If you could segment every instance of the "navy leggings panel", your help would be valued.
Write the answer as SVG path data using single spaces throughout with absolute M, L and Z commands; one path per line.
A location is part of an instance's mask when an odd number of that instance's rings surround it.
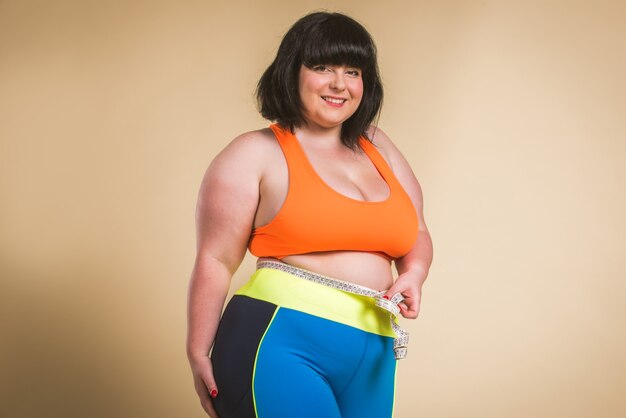
M 396 363 L 393 353 L 393 338 L 370 333 L 344 324 L 242 295 L 235 295 L 227 306 L 219 326 L 211 356 L 219 395 L 213 401 L 220 418 L 388 418 L 392 416 L 394 403 Z
M 220 418 L 247 418 L 256 417 L 254 409 L 252 394 L 252 375 L 257 352 L 263 335 L 268 327 L 278 306 L 270 303 L 245 296 L 235 295 L 226 306 L 218 327 L 211 355 L 214 375 L 218 389 L 218 396 L 213 401 L 214 406 Z

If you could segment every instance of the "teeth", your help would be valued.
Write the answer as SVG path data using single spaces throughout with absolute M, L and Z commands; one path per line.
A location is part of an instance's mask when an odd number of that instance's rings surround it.
M 332 103 L 339 104 L 345 102 L 345 99 L 336 99 L 328 97 L 324 97 L 323 95 L 323 99 Z

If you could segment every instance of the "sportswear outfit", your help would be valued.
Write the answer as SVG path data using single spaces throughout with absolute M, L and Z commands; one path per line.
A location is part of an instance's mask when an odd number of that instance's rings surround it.
M 397 324 L 398 304 L 402 297 L 383 300 L 384 292 L 320 275 L 279 261 L 289 255 L 315 252 L 344 250 L 373 252 L 392 260 L 405 255 L 412 247 L 417 237 L 418 221 L 415 209 L 409 197 L 376 147 L 364 137 L 359 138 L 359 144 L 390 188 L 388 199 L 370 202 L 350 198 L 335 191 L 319 177 L 294 134 L 279 124 L 271 124 L 271 128 L 286 159 L 289 175 L 288 193 L 280 210 L 273 220 L 253 231 L 248 244 L 251 253 L 260 258 L 256 270 L 247 283 L 236 292 L 225 308 L 216 335 L 211 355 L 214 375 L 219 392 L 213 403 L 220 418 L 387 418 L 393 415 L 395 389 L 396 359 L 404 357 L 408 335 Z

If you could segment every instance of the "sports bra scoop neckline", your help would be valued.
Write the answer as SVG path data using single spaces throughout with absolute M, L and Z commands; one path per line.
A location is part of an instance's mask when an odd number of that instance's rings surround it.
M 388 187 L 387 199 L 371 201 L 356 199 L 339 192 L 326 183 L 315 170 L 298 139 L 289 129 L 275 123 L 270 126 L 284 155 L 288 171 L 288 188 L 284 201 L 275 216 L 267 223 L 253 229 L 248 244 L 249 252 L 258 257 L 270 257 L 281 259 L 289 255 L 333 251 L 362 251 L 376 253 L 390 260 L 404 256 L 412 247 L 418 234 L 418 219 L 413 203 L 386 161 L 370 141 L 361 136 L 358 142 Z
M 285 134 L 293 137 L 295 146 L 301 155 L 303 161 L 306 166 L 319 181 L 323 185 L 333 193 L 344 198 L 358 203 L 371 204 L 383 204 L 389 201 L 392 197 L 393 192 L 388 178 L 371 156 L 366 148 L 368 147 L 364 143 L 374 146 L 372 143 L 362 137 L 359 138 L 359 143 L 362 150 L 374 167 L 387 188 L 387 196 L 382 200 L 377 200 L 371 201 L 354 198 L 346 195 L 338 191 L 328 184 L 316 170 L 297 136 L 288 130 L 284 130 Z

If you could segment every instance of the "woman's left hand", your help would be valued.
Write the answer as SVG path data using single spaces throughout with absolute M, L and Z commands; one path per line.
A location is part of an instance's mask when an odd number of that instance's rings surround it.
M 418 271 L 413 270 L 404 273 L 398 276 L 395 282 L 385 294 L 388 299 L 392 298 L 395 293 L 401 293 L 405 300 L 398 304 L 401 314 L 404 318 L 411 319 L 417 318 L 420 309 L 421 293 L 422 285 L 426 277 Z

